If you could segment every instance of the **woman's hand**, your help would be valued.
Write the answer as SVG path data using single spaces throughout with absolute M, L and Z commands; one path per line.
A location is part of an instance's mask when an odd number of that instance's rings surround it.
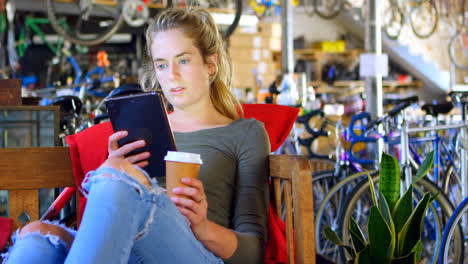
M 200 180 L 186 177 L 181 179 L 181 182 L 190 187 L 177 187 L 173 189 L 173 193 L 179 195 L 183 195 L 188 198 L 177 196 L 171 197 L 171 199 L 176 205 L 181 213 L 189 219 L 191 228 L 195 236 L 198 240 L 202 240 L 207 234 L 209 227 L 209 222 L 207 218 L 207 211 L 208 205 L 205 194 L 203 184 Z
M 147 159 L 151 156 L 149 152 L 144 152 L 131 156 L 125 157 L 125 155 L 134 150 L 145 146 L 145 140 L 140 140 L 130 143 L 124 145 L 119 148 L 118 141 L 128 135 L 128 131 L 119 131 L 112 134 L 109 138 L 108 149 L 109 157 L 117 157 L 124 158 L 131 163 L 142 168 L 148 165 Z

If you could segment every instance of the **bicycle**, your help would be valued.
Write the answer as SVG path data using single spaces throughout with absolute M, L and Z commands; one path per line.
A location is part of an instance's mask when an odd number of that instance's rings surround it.
M 398 38 L 404 25 L 408 22 L 414 34 L 419 38 L 424 39 L 429 37 L 437 30 L 439 16 L 437 8 L 434 0 L 424 0 L 420 1 L 414 0 L 409 1 L 403 0 L 389 0 L 390 5 L 388 9 L 384 8 L 383 22 L 382 23 L 384 32 L 390 39 L 395 40 Z
M 159 2 L 156 3 L 150 0 L 105 0 L 101 1 L 93 0 L 75 0 L 70 3 L 59 3 L 55 0 L 47 0 L 47 15 L 54 30 L 65 39 L 73 43 L 86 46 L 92 46 L 97 45 L 106 41 L 114 35 L 123 25 L 126 20 L 129 25 L 138 26 L 143 25 L 148 19 L 149 14 L 148 7 L 161 8 L 176 6 L 182 7 L 197 6 L 208 8 L 217 8 L 217 10 L 235 9 L 235 13 L 234 17 L 228 28 L 223 33 L 223 38 L 227 39 L 236 29 L 242 13 L 242 0 L 234 0 L 234 5 L 230 0 L 224 1 L 210 1 L 194 0 L 193 2 L 172 0 L 167 0 L 167 6 Z M 66 9 L 65 13 L 59 12 Z M 57 7 L 61 4 L 61 8 Z
M 462 5 L 459 16 L 459 19 L 455 19 L 456 29 L 456 33 L 451 37 L 448 48 L 449 52 L 449 57 L 454 66 L 460 69 L 464 70 L 468 70 L 468 36 L 467 34 L 468 26 L 466 23 L 466 11 L 468 8 L 468 1 L 462 0 Z
M 453 243 L 456 243 L 457 234 L 457 230 L 462 229 L 463 247 L 465 243 L 467 236 L 466 224 L 468 220 L 466 213 L 468 209 L 467 180 L 468 173 L 467 170 L 468 166 L 467 161 L 467 130 L 468 124 L 465 123 L 458 139 L 462 146 L 461 154 L 462 158 L 461 160 L 462 176 L 462 193 L 465 198 L 458 206 L 453 214 L 450 218 L 444 232 L 440 247 L 441 257 L 440 255 L 439 263 L 463 263 L 466 258 L 464 254 L 457 254 L 458 252 L 453 252 Z M 461 109 L 462 121 L 466 123 L 466 108 L 468 104 L 468 92 L 457 92 L 451 91 L 450 95 L 461 104 Z M 465 250 L 461 252 L 466 254 Z
M 316 223 L 315 223 L 317 251 L 321 254 L 328 256 L 336 261 L 343 261 L 343 253 L 338 247 L 327 240 L 321 230 L 328 226 L 335 230 L 339 228 L 342 216 L 346 208 L 344 205 L 348 195 L 353 193 L 353 189 L 364 179 L 366 178 L 368 173 L 373 177 L 378 175 L 378 170 L 365 171 L 357 164 L 373 165 L 375 161 L 371 159 L 364 159 L 355 157 L 354 148 L 357 144 L 368 143 L 375 143 L 378 138 L 365 138 L 363 134 L 359 135 L 355 131 L 360 131 L 363 125 L 369 129 L 375 127 L 398 114 L 404 108 L 410 105 L 414 102 L 414 98 L 398 99 L 393 102 L 396 106 L 380 119 L 371 122 L 369 114 L 364 112 L 353 116 L 347 131 L 350 144 L 347 150 L 342 157 L 342 161 L 334 171 L 318 173 L 312 177 L 325 183 L 326 188 L 325 196 L 322 200 L 319 208 L 316 213 Z M 333 184 L 331 189 L 327 188 L 329 183 Z M 355 166 L 353 170 L 348 166 Z M 318 187 L 314 186 L 314 192 Z
M 423 249 L 423 255 L 428 262 L 435 263 L 439 257 L 439 244 L 442 237 L 442 228 L 450 215 L 454 212 L 454 208 L 450 200 L 435 183 L 427 179 L 422 179 L 414 185 L 415 196 L 419 196 L 428 191 L 434 194 L 440 193 L 434 205 L 430 206 L 424 225 L 424 231 L 423 235 L 426 242 L 422 242 L 428 247 Z M 353 195 L 349 197 L 344 206 L 346 209 L 341 218 L 342 220 L 339 227 L 342 237 L 347 239 L 349 235 L 348 227 L 352 216 L 358 222 L 365 219 L 372 202 L 369 198 L 369 182 L 366 179 L 353 190 Z M 429 131 L 442 129 L 459 127 L 464 125 L 441 126 L 425 128 L 408 128 L 403 113 L 402 129 L 401 127 L 402 134 L 400 137 L 402 149 L 401 154 L 403 166 L 402 167 L 405 177 L 404 182 L 408 183 L 412 182 L 411 171 L 409 160 L 409 143 L 408 134 L 423 131 Z M 462 238 L 462 232 L 458 229 L 455 233 L 455 240 L 456 244 L 452 247 L 458 256 L 463 255 Z
M 304 4 L 304 9 L 307 15 L 312 16 L 315 12 L 319 16 L 324 19 L 332 19 L 339 15 L 340 12 L 344 10 L 346 1 L 342 0 L 305 0 L 303 6 Z

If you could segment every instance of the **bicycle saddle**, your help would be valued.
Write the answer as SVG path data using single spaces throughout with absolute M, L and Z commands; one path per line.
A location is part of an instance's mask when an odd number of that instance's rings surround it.
M 436 117 L 439 115 L 437 114 L 446 114 L 452 110 L 453 109 L 453 105 L 452 102 L 443 102 L 441 103 L 431 104 L 427 104 L 423 105 L 421 109 L 426 112 L 426 114 Z
M 81 110 L 82 106 L 82 103 L 78 96 L 65 95 L 67 96 L 61 96 L 54 98 L 50 104 L 53 105 L 58 105 L 60 108 L 61 113 L 65 115 L 75 114 L 79 114 Z
M 126 95 L 139 93 L 143 92 L 142 88 L 141 87 L 138 83 L 126 83 L 128 84 L 124 84 L 114 89 L 109 93 L 109 97 L 113 97 Z
M 406 103 L 411 104 L 417 102 L 418 102 L 418 96 L 410 96 L 412 97 L 402 98 L 388 98 L 383 100 L 383 105 L 397 105 L 402 103 Z
M 450 91 L 448 95 L 453 98 L 455 99 L 453 100 L 460 102 L 460 103 L 465 105 L 468 104 L 468 91 Z

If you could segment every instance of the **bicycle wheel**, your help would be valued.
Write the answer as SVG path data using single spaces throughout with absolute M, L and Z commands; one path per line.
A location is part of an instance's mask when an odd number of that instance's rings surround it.
M 207 8 L 216 13 L 225 13 L 227 14 L 234 13 L 232 20 L 228 24 L 224 25 L 218 25 L 218 27 L 222 33 L 223 39 L 228 39 L 230 35 L 234 32 L 238 25 L 242 14 L 242 0 L 186 0 L 168 0 L 167 5 L 169 7 L 194 7 Z
M 65 39 L 73 43 L 81 45 L 90 46 L 96 45 L 104 42 L 117 32 L 124 22 L 124 18 L 122 15 L 123 0 L 108 1 L 103 4 L 103 1 L 88 0 L 86 1 L 72 0 L 67 3 L 60 3 L 54 0 L 47 0 L 47 15 L 53 29 Z M 114 4 L 109 6 L 109 3 Z
M 335 17 L 339 14 L 342 9 L 343 11 L 345 1 L 341 0 L 314 0 L 314 9 L 319 16 L 325 19 L 331 19 Z
M 418 202 L 425 192 L 429 192 L 434 195 L 439 193 L 434 203 L 429 206 L 424 219 L 421 241 L 424 247 L 421 258 L 421 263 L 436 263 L 439 255 L 439 247 L 442 236 L 442 230 L 449 217 L 453 211 L 453 207 L 448 199 L 435 184 L 425 179 L 420 179 L 414 186 L 414 196 Z M 359 184 L 354 190 L 353 195 L 349 197 L 344 206 L 346 209 L 341 217 L 342 221 L 339 226 L 338 232 L 340 232 L 345 243 L 349 241 L 349 232 L 348 227 L 352 216 L 360 226 L 363 232 L 367 234 L 367 220 L 370 209 L 373 204 L 369 188 L 369 183 L 367 179 Z M 460 240 L 462 231 L 458 230 L 456 242 L 458 246 L 454 247 L 454 251 L 458 253 L 463 252 L 463 245 Z M 378 181 L 378 176 L 372 179 L 376 182 Z
M 400 9 L 397 5 L 392 2 L 389 7 L 384 13 L 382 22 L 383 28 L 385 33 L 390 39 L 395 40 L 398 38 L 404 25 L 404 16 Z
M 342 257 L 341 256 L 342 252 L 340 251 L 339 247 L 333 244 L 325 238 L 323 231 L 326 226 L 330 226 L 333 229 L 338 228 L 340 220 L 339 218 L 342 214 L 345 208 L 343 205 L 346 198 L 351 192 L 357 184 L 367 177 L 367 172 L 361 172 L 353 174 L 343 179 L 343 176 L 336 175 L 330 170 L 328 176 L 325 171 L 322 175 L 317 175 L 313 176 L 313 181 L 314 199 L 321 199 L 320 207 L 315 213 L 316 247 L 316 252 L 336 262 L 341 261 Z M 330 189 L 326 184 L 333 184 L 333 188 Z M 321 194 L 326 194 L 325 198 L 319 198 Z M 377 175 L 377 172 L 369 172 L 373 175 Z M 314 200 L 314 207 L 319 203 Z
M 309 16 L 313 16 L 315 13 L 315 8 L 314 6 L 315 0 L 304 0 L 303 2 L 303 6 L 305 13 Z
M 468 70 L 468 36 L 465 28 L 465 30 L 460 31 L 455 35 L 452 37 L 449 43 L 449 56 L 451 61 L 455 66 L 456 67 L 463 70 Z
M 444 193 L 448 196 L 450 200 L 453 204 L 457 205 L 461 203 L 463 199 L 463 196 L 461 188 L 462 184 L 461 179 L 459 172 L 455 170 L 455 169 L 451 164 L 446 170 L 444 175 L 443 184 L 443 188 Z
M 439 264 L 465 263 L 468 263 L 468 256 L 465 255 L 457 256 L 453 249 L 456 248 L 457 239 L 456 237 L 458 230 L 462 230 L 461 226 L 463 221 L 466 221 L 467 217 L 466 214 L 468 211 L 468 198 L 465 198 L 461 204 L 456 208 L 455 212 L 449 221 L 444 231 L 442 241 L 441 240 Z M 466 241 L 466 236 L 464 236 L 464 242 Z M 467 252 L 465 249 L 463 253 Z M 466 233 L 466 230 L 463 231 Z
M 422 39 L 430 37 L 436 30 L 438 25 L 438 19 L 439 15 L 434 1 L 430 0 L 426 0 L 421 2 L 414 8 L 410 11 L 409 18 L 411 28 L 413 32 L 417 37 Z

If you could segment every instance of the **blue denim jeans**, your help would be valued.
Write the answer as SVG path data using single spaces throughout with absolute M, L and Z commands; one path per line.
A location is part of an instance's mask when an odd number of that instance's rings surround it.
M 29 264 L 62 263 L 192 263 L 223 263 L 223 261 L 205 248 L 203 244 L 194 237 L 187 220 L 167 196 L 164 189 L 158 186 L 154 179 L 150 179 L 152 186 L 150 190 L 125 173 L 112 168 L 104 167 L 92 172 L 87 175 L 82 186 L 88 193 L 88 200 L 79 231 L 67 229 L 75 238 L 69 251 L 64 242 L 54 235 L 42 235 L 38 232 L 28 234 L 21 238 L 14 236 L 14 244 L 6 255 L 4 263 L 25 263 Z

